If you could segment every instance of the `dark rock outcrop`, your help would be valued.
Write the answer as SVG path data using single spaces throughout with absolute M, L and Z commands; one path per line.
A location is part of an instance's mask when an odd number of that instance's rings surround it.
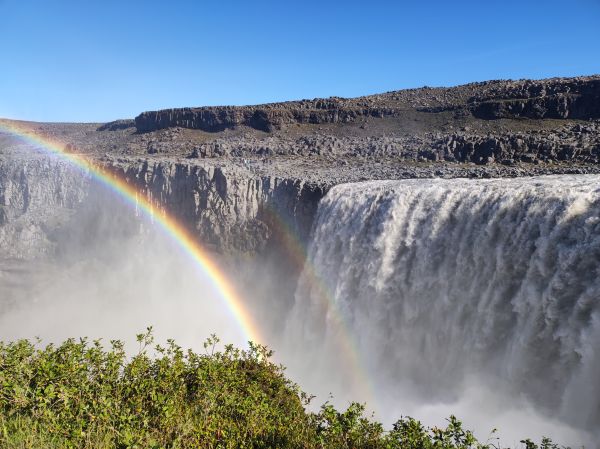
M 492 132 L 484 134 L 467 129 L 447 133 L 435 132 L 408 136 L 348 137 L 338 137 L 329 135 L 307 136 L 291 139 L 271 136 L 265 139 L 239 138 L 220 138 L 198 145 L 186 156 L 191 159 L 200 158 L 215 158 L 225 156 L 235 157 L 322 156 L 341 158 L 365 157 L 379 160 L 392 157 L 408 161 L 472 162 L 481 165 L 510 159 L 523 162 L 548 161 L 575 161 L 595 164 L 600 162 L 600 121 L 593 121 L 582 124 L 565 123 L 563 126 L 547 131 Z
M 533 82 L 529 81 L 507 86 L 503 89 L 498 89 L 495 93 L 479 98 L 475 97 L 471 99 L 470 109 L 474 116 L 483 119 L 516 118 L 542 119 L 546 118 L 559 119 L 579 119 L 584 120 L 600 117 L 600 79 L 582 79 L 574 79 Z
M 343 123 L 353 122 L 360 118 L 371 117 L 397 116 L 402 112 L 392 108 L 360 108 L 348 107 L 342 100 L 332 100 L 327 101 L 323 100 L 270 104 L 259 106 L 235 107 L 230 106 L 218 107 L 187 108 L 145 112 L 135 118 L 135 124 L 138 132 L 147 132 L 165 128 L 176 127 L 198 129 L 209 132 L 217 132 L 243 125 L 265 132 L 269 132 L 293 124 L 310 124 Z
M 591 119 L 600 118 L 600 78 L 596 77 L 562 78 L 533 81 L 494 81 L 470 84 L 449 88 L 430 88 L 412 89 L 350 99 L 336 97 L 239 107 L 232 106 L 171 109 L 145 112 L 135 117 L 135 125 L 139 133 L 174 127 L 197 129 L 209 132 L 217 132 L 243 125 L 262 131 L 269 132 L 294 124 L 340 124 L 353 123 L 371 118 L 402 117 L 411 112 L 435 113 L 450 111 L 456 114 L 471 114 L 476 118 L 488 120 L 503 118 L 520 118 Z
M 473 162 L 477 164 L 485 164 L 506 161 L 518 161 L 528 163 L 555 161 L 574 161 L 597 164 L 600 162 L 600 120 L 583 125 L 566 125 L 554 131 L 540 132 L 524 132 L 482 135 L 465 132 L 458 132 L 434 138 L 427 159 L 445 161 Z

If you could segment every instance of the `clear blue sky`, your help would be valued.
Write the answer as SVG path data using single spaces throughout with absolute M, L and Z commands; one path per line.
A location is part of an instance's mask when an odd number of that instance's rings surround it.
M 0 0 L 0 117 L 47 121 L 104 121 L 135 116 L 141 111 L 170 107 L 227 104 L 244 104 L 328 96 L 355 96 L 410 87 L 452 85 L 488 79 L 563 76 L 600 73 L 600 0 L 479 1 L 338 1 L 284 0 L 274 1 L 246 0 L 184 1 Z

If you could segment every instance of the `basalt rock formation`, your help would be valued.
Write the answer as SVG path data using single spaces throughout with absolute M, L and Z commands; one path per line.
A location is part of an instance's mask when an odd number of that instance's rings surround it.
M 263 252 L 267 244 L 278 237 L 273 235 L 273 222 L 284 223 L 300 240 L 307 241 L 319 199 L 323 196 L 323 189 L 298 180 L 250 175 L 234 168 L 216 167 L 209 164 L 200 165 L 174 162 L 120 162 L 112 161 L 105 166 L 132 184 L 154 205 L 157 215 L 164 211 L 175 216 L 209 248 L 222 253 L 255 254 Z M 6 160 L 0 164 L 0 247 L 4 256 L 18 258 L 33 258 L 53 253 L 59 243 L 60 231 L 81 208 L 90 206 L 85 203 L 99 200 L 93 196 L 95 180 L 64 161 L 42 157 Z
M 437 131 L 414 135 L 353 137 L 330 135 L 313 135 L 294 138 L 269 137 L 261 140 L 253 138 L 218 138 L 213 141 L 199 144 L 188 154 L 188 158 L 211 158 L 223 156 L 241 157 L 314 156 L 327 156 L 339 159 L 356 157 L 375 158 L 379 161 L 389 158 L 399 158 L 406 161 L 424 162 L 428 161 L 469 162 L 481 165 L 499 162 L 505 165 L 512 165 L 517 162 L 536 163 L 552 161 L 574 161 L 596 163 L 600 161 L 600 121 L 590 121 L 582 124 L 570 122 L 551 130 L 507 132 L 497 131 L 484 134 L 472 131 L 468 127 L 448 132 Z
M 179 127 L 197 129 L 210 132 L 222 131 L 227 128 L 232 128 L 243 125 L 262 131 L 268 132 L 293 124 L 349 123 L 365 117 L 373 117 L 380 118 L 388 116 L 397 116 L 400 112 L 394 108 L 378 107 L 371 107 L 367 104 L 349 104 L 343 99 L 332 98 L 327 100 L 310 100 L 299 102 L 294 102 L 263 105 L 254 107 L 210 107 L 174 109 L 141 113 L 135 120 L 137 130 L 143 132 L 172 127 Z
M 487 120 L 504 118 L 513 119 L 521 118 L 540 119 L 575 119 L 584 120 L 600 118 L 600 79 L 592 77 L 553 79 L 538 81 L 494 81 L 470 84 L 452 88 L 427 88 L 398 91 L 352 99 L 336 98 L 307 100 L 238 107 L 229 106 L 170 109 L 142 113 L 135 118 L 135 126 L 140 133 L 173 127 L 191 128 L 211 132 L 216 132 L 244 125 L 259 130 L 269 132 L 291 125 L 316 124 L 341 124 L 352 123 L 370 118 L 402 117 L 413 111 L 433 113 L 447 111 Z
M 470 100 L 470 109 L 474 116 L 485 119 L 516 118 L 545 119 L 544 118 L 564 119 L 568 118 L 585 120 L 600 117 L 600 79 L 594 78 L 576 78 L 572 79 L 560 79 L 538 82 L 527 81 L 505 85 L 500 83 L 490 89 L 486 89 L 481 96 Z
M 33 259 L 53 252 L 56 233 L 70 218 L 79 204 L 83 201 L 87 194 L 90 180 L 82 176 L 78 169 L 66 163 L 52 159 L 38 158 L 4 160 L 0 162 L 0 250 L 3 258 Z

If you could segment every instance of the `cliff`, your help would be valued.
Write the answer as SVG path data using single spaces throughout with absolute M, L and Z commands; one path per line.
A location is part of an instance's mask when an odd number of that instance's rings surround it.
M 322 189 L 299 180 L 254 175 L 238 169 L 188 163 L 135 161 L 121 162 L 109 161 L 106 166 L 133 184 L 156 205 L 157 214 L 164 210 L 175 216 L 207 246 L 220 253 L 260 254 L 276 236 L 273 231 L 274 226 L 285 226 L 301 240 L 307 239 L 319 200 L 323 194 Z M 55 158 L 39 156 L 35 157 L 0 160 L 0 247 L 5 257 L 31 258 L 56 251 L 57 237 L 62 228 L 69 225 L 70 218 L 86 207 L 86 203 L 99 200 L 94 195 L 94 180 L 66 162 Z
M 370 118 L 402 117 L 411 112 L 425 112 L 432 113 L 448 111 L 487 120 L 505 118 L 515 119 L 519 118 L 542 119 L 546 118 L 563 119 L 567 118 L 584 120 L 600 118 L 600 77 L 581 77 L 566 79 L 495 81 L 469 84 L 450 88 L 426 88 L 398 91 L 351 99 L 337 98 L 319 99 L 236 107 L 232 106 L 171 109 L 145 112 L 135 117 L 135 126 L 140 133 L 173 127 L 191 128 L 211 132 L 216 132 L 243 125 L 258 130 L 269 132 L 292 125 L 313 124 L 347 124 Z
M 55 248 L 56 232 L 68 222 L 78 206 L 87 195 L 89 188 L 89 178 L 82 176 L 79 170 L 68 163 L 53 158 L 37 157 L 38 158 L 0 160 L 0 251 L 3 258 L 13 258 L 32 259 L 53 253 Z

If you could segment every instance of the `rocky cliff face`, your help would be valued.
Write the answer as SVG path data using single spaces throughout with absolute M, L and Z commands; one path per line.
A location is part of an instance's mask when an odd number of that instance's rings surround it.
M 135 124 L 138 132 L 145 132 L 172 127 L 192 128 L 210 132 L 216 132 L 243 125 L 262 131 L 269 132 L 293 124 L 350 123 L 366 117 L 382 117 L 398 115 L 399 111 L 393 108 L 379 107 L 372 107 L 349 104 L 345 101 L 340 99 L 283 103 L 244 107 L 216 107 L 186 108 L 144 112 L 135 118 Z
M 347 124 L 371 118 L 403 118 L 413 112 L 437 113 L 447 111 L 486 120 L 527 118 L 534 119 L 578 119 L 583 120 L 600 118 L 600 79 L 596 77 L 579 77 L 581 78 L 509 81 L 495 81 L 476 83 L 450 88 L 425 88 L 391 92 L 384 94 L 348 99 L 334 97 L 327 99 L 306 100 L 238 107 L 229 106 L 215 107 L 184 108 L 145 112 L 135 117 L 135 126 L 139 132 L 147 132 L 165 128 L 178 127 L 214 132 L 244 126 L 268 132 L 292 125 L 315 124 Z
M 202 242 L 221 252 L 248 253 L 261 253 L 274 235 L 274 226 L 288 226 L 293 233 L 305 241 L 308 237 L 318 202 L 324 193 L 322 189 L 299 180 L 257 175 L 241 168 L 168 162 L 151 163 L 146 161 L 132 164 L 112 163 L 113 170 L 135 184 L 160 208 L 164 208 L 193 230 Z
M 365 157 L 381 161 L 385 158 L 398 158 L 408 161 L 433 161 L 470 162 L 481 165 L 499 162 L 505 165 L 511 165 L 516 162 L 535 163 L 551 161 L 564 161 L 581 162 L 597 164 L 600 160 L 600 121 L 591 121 L 583 124 L 569 123 L 552 130 L 508 132 L 495 131 L 483 134 L 466 127 L 448 132 L 432 132 L 419 135 L 363 137 L 329 136 L 303 136 L 295 139 L 271 137 L 262 140 L 243 138 L 218 138 L 213 141 L 199 144 L 189 153 L 188 158 L 211 158 L 225 155 L 235 157 L 312 156 L 316 155 L 340 158 Z
M 600 117 L 600 79 L 586 79 L 576 78 L 565 80 L 560 79 L 534 82 L 528 81 L 504 85 L 500 83 L 479 97 L 470 98 L 470 109 L 475 117 L 486 119 L 517 118 L 542 119 L 546 118 L 563 119 L 587 119 Z
M 297 180 L 257 176 L 239 169 L 229 169 L 216 166 L 169 162 L 127 161 L 122 160 L 106 164 L 118 174 L 137 186 L 156 206 L 157 214 L 162 208 L 176 217 L 196 235 L 200 241 L 217 252 L 228 253 L 260 254 L 278 237 L 277 226 L 286 226 L 301 239 L 307 239 L 322 190 Z M 66 162 L 50 157 L 0 159 L 0 247 L 5 257 L 30 258 L 54 252 L 57 233 L 90 198 L 90 191 L 100 188 L 88 174 L 84 174 Z
M 3 258 L 17 258 L 34 259 L 52 252 L 55 248 L 55 234 L 70 218 L 75 210 L 87 195 L 89 187 L 89 177 L 84 175 L 70 164 L 50 157 L 46 158 L 37 158 L 0 160 L 0 252 Z

